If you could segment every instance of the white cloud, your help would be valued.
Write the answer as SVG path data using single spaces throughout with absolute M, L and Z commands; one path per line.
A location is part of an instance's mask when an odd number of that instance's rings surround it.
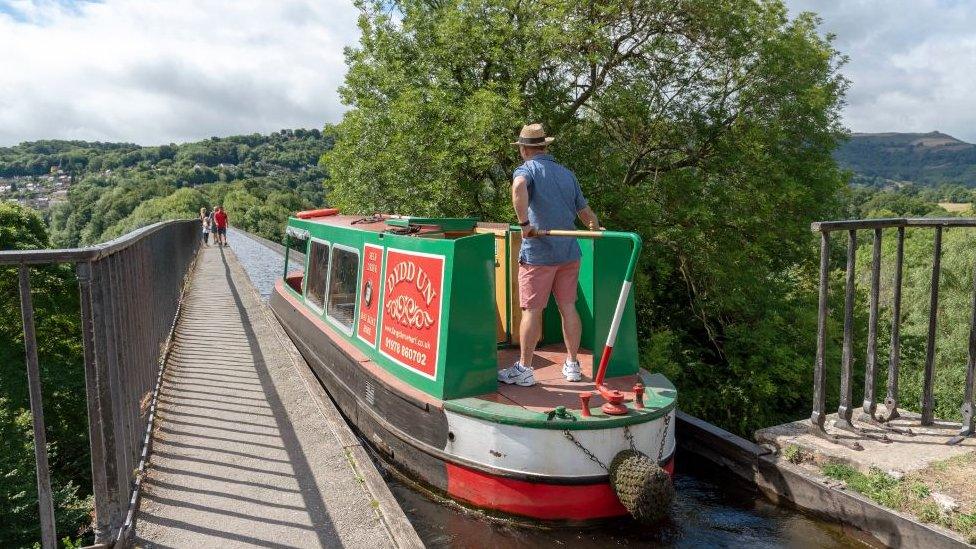
M 223 1 L 191 0 L 106 0 L 102 3 L 11 0 L 0 0 L 0 146 L 33 139 L 58 138 L 132 142 L 152 144 L 200 139 L 215 135 L 272 131 L 288 127 L 320 127 L 323 123 L 338 120 L 343 110 L 336 91 L 345 73 L 342 48 L 358 40 L 357 12 L 350 0 L 245 0 Z
M 836 47 L 851 58 L 843 72 L 852 81 L 844 120 L 853 131 L 864 132 L 896 131 L 913 132 L 941 131 L 968 141 L 976 141 L 976 0 L 785 0 L 793 15 L 801 11 L 816 11 L 824 20 L 821 30 L 837 34 Z
M 350 0 L 105 0 L 99 3 L 64 0 L 0 0 L 0 146 L 41 138 L 69 138 L 153 144 L 291 127 L 316 127 L 339 118 L 343 110 L 336 92 L 345 72 L 342 49 L 358 40 L 357 13 Z M 837 34 L 837 47 L 851 58 L 843 71 L 852 81 L 844 120 L 853 131 L 941 131 L 976 142 L 976 0 L 786 0 L 793 14 L 803 10 L 817 11 L 824 19 L 822 30 Z

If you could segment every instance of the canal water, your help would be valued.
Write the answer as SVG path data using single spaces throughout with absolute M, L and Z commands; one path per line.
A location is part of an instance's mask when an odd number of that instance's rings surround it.
M 692 464 L 695 460 L 678 452 L 675 478 L 676 496 L 669 517 L 656 526 L 649 527 L 624 519 L 587 527 L 545 527 L 512 523 L 492 518 L 429 494 L 389 473 L 388 465 L 380 463 L 392 491 L 426 545 L 431 548 L 476 548 L 603 547 L 719 547 L 766 548 L 795 547 L 841 548 L 866 546 L 854 538 L 846 536 L 840 527 L 822 522 L 794 510 L 769 503 L 756 492 L 734 483 L 710 470 L 706 465 Z M 228 238 L 230 245 L 264 299 L 270 295 L 275 281 L 283 272 L 282 255 L 230 228 Z

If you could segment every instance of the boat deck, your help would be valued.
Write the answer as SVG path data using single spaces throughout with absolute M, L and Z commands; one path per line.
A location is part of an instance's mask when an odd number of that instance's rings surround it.
M 568 382 L 562 377 L 561 369 L 565 356 L 565 347 L 561 342 L 543 346 L 535 350 L 533 365 L 535 372 L 536 385 L 528 387 L 498 383 L 496 392 L 472 397 L 494 403 L 518 406 L 534 412 L 548 412 L 559 406 L 565 406 L 567 410 L 581 410 L 579 395 L 584 392 L 596 390 L 593 380 L 593 352 L 587 349 L 579 349 L 578 356 L 583 376 L 580 382 Z M 375 376 L 401 392 L 423 402 L 438 406 L 443 405 L 441 401 L 407 384 L 389 373 L 355 347 L 336 335 L 331 338 L 349 354 L 354 357 Z M 627 395 L 626 402 L 633 401 L 633 385 L 640 379 L 637 374 L 605 378 L 605 385 L 609 388 L 622 391 Z M 509 367 L 518 359 L 519 347 L 498 348 L 497 361 L 499 370 Z M 302 292 L 302 273 L 297 271 L 286 276 L 286 283 L 297 292 Z M 594 397 L 591 401 L 591 407 L 597 407 L 604 402 L 600 397 Z M 327 332 L 335 334 L 331 328 L 321 323 Z
M 570 410 L 579 410 L 581 406 L 579 396 L 583 392 L 596 390 L 593 380 L 593 351 L 581 349 L 578 354 L 583 377 L 579 382 L 567 382 L 562 375 L 561 368 L 566 355 L 564 346 L 559 343 L 545 346 L 536 350 L 533 363 L 535 373 L 536 385 L 528 387 L 499 383 L 497 393 L 477 397 L 502 404 L 514 404 L 533 411 L 543 412 L 552 410 L 557 406 L 564 406 Z M 638 375 L 627 375 L 613 378 L 606 378 L 605 383 L 609 388 L 620 390 L 631 395 L 632 389 L 638 379 Z M 499 349 L 498 354 L 499 369 L 506 368 L 512 365 L 518 357 L 519 351 L 517 347 Z M 602 399 L 595 397 L 590 403 L 593 408 L 602 403 Z

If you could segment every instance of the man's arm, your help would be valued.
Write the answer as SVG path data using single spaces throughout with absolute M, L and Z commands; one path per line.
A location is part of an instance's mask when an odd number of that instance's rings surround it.
M 601 229 L 597 216 L 588 205 L 576 213 L 585 226 L 592 230 L 597 230 Z
M 519 225 L 529 221 L 528 210 L 528 205 L 529 201 L 528 192 L 528 179 L 524 176 L 519 175 L 514 178 L 512 188 L 512 197 L 513 205 Z M 523 237 L 529 237 L 534 236 L 534 228 L 530 225 L 523 225 Z

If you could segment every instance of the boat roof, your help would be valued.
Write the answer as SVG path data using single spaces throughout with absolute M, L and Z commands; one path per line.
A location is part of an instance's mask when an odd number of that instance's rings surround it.
M 409 225 L 436 225 L 441 229 L 447 231 L 469 230 L 475 227 L 479 220 L 473 217 L 467 218 L 428 217 L 380 214 L 363 216 L 359 215 L 336 214 L 304 219 L 293 217 L 288 221 L 299 221 L 316 224 L 347 228 L 357 230 L 380 233 L 387 231 L 391 227 L 405 227 Z
M 361 220 L 369 220 L 371 216 L 348 215 L 338 214 L 334 215 L 299 220 L 305 222 L 325 225 L 345 227 L 358 230 L 373 232 L 384 232 L 388 227 L 386 218 L 381 218 L 377 221 L 370 223 Z

